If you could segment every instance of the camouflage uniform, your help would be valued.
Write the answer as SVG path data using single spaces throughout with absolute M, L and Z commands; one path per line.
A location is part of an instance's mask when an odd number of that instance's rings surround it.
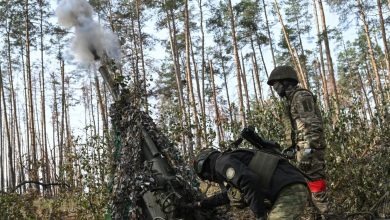
M 294 184 L 284 187 L 280 192 L 278 197 L 274 203 L 272 209 L 268 214 L 268 220 L 273 220 L 279 219 L 277 220 L 286 219 L 292 220 L 300 219 L 302 212 L 302 207 L 306 206 L 308 195 L 307 187 L 302 184 Z
M 325 164 L 324 157 L 326 145 L 324 136 L 322 120 L 321 114 L 316 102 L 314 95 L 309 91 L 298 86 L 287 88 L 286 93 L 286 103 L 285 107 L 286 112 L 285 116 L 286 136 L 288 146 L 295 146 L 297 151 L 296 159 L 299 167 L 311 180 L 307 181 L 312 194 L 312 201 L 321 213 L 326 213 L 328 209 L 325 180 Z

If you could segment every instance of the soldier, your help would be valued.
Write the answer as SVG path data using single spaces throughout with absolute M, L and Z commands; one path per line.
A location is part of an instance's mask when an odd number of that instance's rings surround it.
M 283 219 L 298 219 L 305 207 L 308 199 L 309 194 L 305 180 L 301 173 L 285 159 L 259 150 L 241 149 L 226 151 L 222 153 L 210 147 L 199 152 L 194 162 L 194 168 L 197 174 L 201 179 L 216 182 L 220 184 L 226 183 L 229 189 L 221 193 L 198 202 L 192 203 L 191 207 L 206 208 L 210 208 L 230 203 L 231 205 L 241 207 L 248 205 L 255 215 L 258 220 L 266 220 L 266 210 L 264 200 L 266 199 L 270 202 L 272 206 L 268 214 L 268 220 Z
M 328 204 L 326 192 L 325 167 L 324 156 L 326 146 L 323 129 L 322 119 L 320 111 L 317 105 L 315 96 L 309 91 L 298 86 L 298 80 L 296 72 L 291 66 L 279 66 L 272 71 L 267 82 L 275 90 L 285 103 L 285 115 L 286 137 L 289 147 L 283 151 L 287 154 L 296 153 L 295 157 L 298 163 L 298 167 L 310 178 L 307 181 L 309 189 L 311 193 L 311 201 L 321 214 L 327 213 L 328 209 Z

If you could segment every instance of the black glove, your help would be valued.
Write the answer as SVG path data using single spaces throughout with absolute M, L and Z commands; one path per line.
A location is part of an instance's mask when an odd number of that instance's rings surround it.
M 287 148 L 283 150 L 282 149 L 282 154 L 285 158 L 290 159 L 295 159 L 296 151 L 295 147 L 293 146 Z
M 195 202 L 182 204 L 182 208 L 191 209 L 197 209 L 201 208 L 201 201 L 197 201 Z

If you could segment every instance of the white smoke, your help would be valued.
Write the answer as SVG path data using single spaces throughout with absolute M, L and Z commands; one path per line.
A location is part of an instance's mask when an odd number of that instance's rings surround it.
M 92 16 L 94 11 L 90 4 L 84 0 L 62 0 L 57 7 L 56 12 L 59 24 L 67 28 L 75 27 L 75 36 L 72 45 L 72 49 L 74 52 L 77 59 L 84 63 L 90 63 L 97 59 L 98 59 L 105 55 L 113 59 L 118 60 L 120 57 L 120 50 L 118 38 L 112 31 L 104 29 L 98 23 L 94 21 Z

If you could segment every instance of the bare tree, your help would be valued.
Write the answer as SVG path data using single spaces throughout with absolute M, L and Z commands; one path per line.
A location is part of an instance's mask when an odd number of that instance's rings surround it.
M 40 86 L 40 90 L 41 98 L 40 96 L 41 104 L 40 108 L 41 112 L 41 124 L 42 130 L 41 134 L 42 134 L 42 157 L 43 165 L 42 174 L 44 182 L 50 182 L 51 178 L 50 171 L 50 162 L 48 156 L 48 143 L 47 138 L 46 115 L 46 97 L 45 90 L 46 92 L 45 82 L 45 78 L 44 47 L 44 36 L 43 23 L 44 19 L 43 6 L 43 1 L 39 1 L 39 8 L 40 8 L 39 12 L 40 18 L 39 17 L 40 25 L 40 50 L 41 68 L 41 72 L 39 80 Z M 51 190 L 51 186 L 48 186 L 47 190 L 48 190 L 49 194 Z
M 187 129 L 188 117 L 185 108 L 183 89 L 183 85 L 182 81 L 181 72 L 179 51 L 177 47 L 178 44 L 177 39 L 177 33 L 175 13 L 173 8 L 169 5 L 166 4 L 165 0 L 164 1 L 163 8 L 166 14 L 167 19 L 166 23 L 168 27 L 170 43 L 172 55 L 173 63 L 176 79 L 178 95 L 180 110 L 180 114 L 185 120 L 180 120 L 181 126 L 183 130 Z M 183 148 L 183 152 L 186 153 L 186 148 L 184 147 L 186 144 L 186 138 L 188 139 L 187 143 L 189 144 L 191 138 L 187 135 L 186 137 L 185 134 L 190 132 L 183 132 L 182 144 Z
M 241 81 L 241 65 L 239 56 L 237 39 L 236 34 L 236 27 L 232 4 L 231 0 L 228 0 L 228 8 L 230 20 L 231 33 L 232 37 L 232 42 L 234 50 L 234 57 L 236 66 L 237 82 L 237 89 L 238 93 L 237 93 L 239 101 L 239 109 L 241 121 L 241 125 L 246 128 L 246 119 L 243 100 L 243 95 Z
M 382 10 L 382 5 L 381 0 L 377 0 L 378 13 L 380 24 L 381 32 L 383 43 L 385 55 L 386 68 L 387 70 L 389 80 L 390 82 L 390 58 L 388 46 L 387 40 L 387 36 L 385 28 L 383 15 Z
M 212 90 L 213 94 L 212 95 L 215 113 L 215 125 L 217 129 L 218 144 L 224 141 L 223 138 L 223 130 L 222 130 L 220 114 L 217 99 L 217 94 L 215 82 L 214 75 L 213 65 L 211 60 L 209 60 L 210 74 L 211 82 L 212 86 Z
M 373 74 L 375 75 L 376 87 L 376 88 L 380 95 L 380 100 L 378 100 L 378 104 L 379 103 L 383 100 L 384 100 L 384 95 L 382 87 L 378 69 L 371 40 L 368 24 L 363 6 L 360 0 L 356 0 L 357 5 L 359 10 L 359 14 L 362 22 L 363 22 L 364 30 L 368 47 L 369 56 L 370 56 L 371 65 L 373 69 Z
M 267 8 L 265 2 L 265 0 L 262 0 L 264 12 L 264 14 L 266 21 L 266 25 L 267 31 L 269 42 L 271 52 L 273 63 L 274 68 L 276 67 L 275 54 L 274 56 L 273 42 L 270 29 L 269 20 L 268 22 Z
M 319 22 L 318 17 L 317 8 L 317 4 L 316 0 L 313 0 L 313 5 L 314 9 L 313 9 L 315 17 L 316 23 L 317 36 L 318 42 L 317 42 L 319 49 L 319 57 L 320 55 L 318 70 L 319 68 L 320 75 L 322 80 L 323 88 L 323 94 L 326 108 L 329 109 L 330 105 L 330 103 L 328 91 L 328 86 L 325 74 L 325 69 L 323 53 L 322 40 Z
M 15 170 L 13 165 L 14 157 L 14 153 L 11 142 L 11 138 L 10 129 L 7 111 L 7 107 L 5 95 L 4 93 L 3 76 L 0 66 L 0 90 L 3 107 L 4 118 L 6 135 L 7 142 L 8 148 L 8 169 L 10 169 L 6 172 L 9 174 L 10 178 L 7 183 L 8 188 L 9 187 L 15 187 L 16 183 Z
M 29 1 L 25 0 L 24 12 L 25 20 L 25 43 L 26 55 L 25 53 L 26 59 L 26 73 L 27 75 L 26 80 L 28 97 L 28 101 L 29 127 L 30 139 L 30 144 L 32 152 L 32 163 L 31 172 L 30 176 L 32 181 L 38 181 L 38 170 L 37 151 L 38 153 L 37 146 L 35 126 L 34 108 L 33 93 L 32 80 L 33 82 L 31 67 L 31 59 L 30 46 L 31 42 L 30 35 L 30 29 L 29 6 Z M 36 187 L 39 192 L 38 184 Z
M 204 27 L 203 6 L 203 1 L 201 0 L 197 0 L 200 13 L 200 21 L 201 41 L 201 89 L 200 89 L 198 76 L 197 71 L 195 71 L 196 75 L 196 80 L 198 91 L 198 97 L 200 104 L 202 116 L 202 124 L 204 140 L 206 141 L 207 137 L 206 119 L 205 106 L 205 99 L 203 98 L 205 93 L 205 73 L 206 69 L 205 50 L 205 36 Z
M 246 101 L 246 107 L 249 118 L 250 116 L 251 109 L 250 106 L 250 100 L 247 79 L 246 75 L 247 76 L 245 68 L 244 56 L 243 56 L 241 52 L 242 67 L 242 71 L 241 73 L 243 85 L 245 93 Z
M 323 7 L 322 0 L 317 0 L 318 2 L 321 17 L 322 25 L 322 35 L 324 40 L 326 57 L 327 57 L 327 61 L 328 71 L 330 79 L 330 83 L 332 87 L 333 91 L 333 95 L 335 99 L 335 106 L 336 115 L 337 119 L 340 111 L 339 100 L 337 88 L 334 71 L 332 59 L 330 49 L 329 43 L 328 34 L 326 23 L 325 13 Z
M 196 106 L 192 80 L 191 65 L 191 43 L 190 34 L 189 19 L 188 0 L 186 0 L 185 3 L 184 13 L 185 25 L 185 34 L 186 56 L 186 68 L 187 84 L 188 82 L 190 104 L 193 112 L 193 117 L 194 124 L 196 131 L 195 139 L 196 143 L 196 146 L 199 150 L 201 144 L 200 139 L 201 129 L 200 131 L 199 125 L 198 112 Z M 191 158 L 193 153 L 193 149 L 192 145 L 189 145 L 189 154 Z
M 263 102 L 262 89 L 261 83 L 259 75 L 259 71 L 256 60 L 256 56 L 254 50 L 254 48 L 251 49 L 253 49 L 253 53 L 251 57 L 252 59 L 252 73 L 254 82 L 254 86 L 256 93 L 256 99 L 258 103 L 262 106 L 263 106 Z M 256 90 L 257 88 L 257 92 Z

